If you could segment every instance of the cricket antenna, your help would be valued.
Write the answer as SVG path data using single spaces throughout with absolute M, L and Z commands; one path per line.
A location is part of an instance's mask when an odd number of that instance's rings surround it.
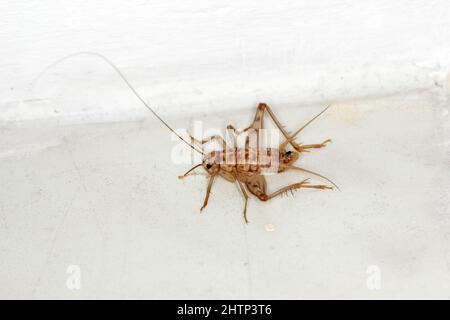
M 280 147 L 284 148 L 287 144 L 291 142 L 300 132 L 315 120 L 327 110 L 332 106 L 330 105 L 328 105 L 328 106 L 315 116 L 299 129 L 293 134 L 283 143 L 282 143 Z
M 204 155 L 204 152 L 198 149 L 192 144 L 187 141 L 183 138 L 164 121 L 145 101 L 139 94 L 123 74 L 114 63 L 113 63 L 107 58 L 101 54 L 95 52 L 83 51 L 81 52 L 77 52 L 66 56 L 56 61 L 44 69 L 31 83 L 32 84 L 38 80 L 50 69 L 56 65 L 66 60 L 79 55 L 90 55 L 95 56 L 101 59 L 112 67 L 125 83 L 134 94 L 153 115 L 159 120 L 174 134 L 181 140 L 186 144 L 196 151 Z

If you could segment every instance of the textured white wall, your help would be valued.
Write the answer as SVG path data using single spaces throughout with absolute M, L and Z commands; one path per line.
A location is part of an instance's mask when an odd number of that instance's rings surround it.
M 36 83 L 29 84 L 47 65 L 70 53 L 87 50 L 102 53 L 115 62 L 148 101 L 164 115 L 229 108 L 253 108 L 256 102 L 263 100 L 278 105 L 307 103 L 389 93 L 446 84 L 450 47 L 450 5 L 448 1 L 337 1 L 333 0 L 309 1 L 216 1 L 118 1 L 2 1 L 0 5 L 0 120 L 16 120 L 55 117 L 59 119 L 125 119 L 148 115 L 106 64 L 92 57 L 78 57 L 54 67 Z
M 214 1 L 3 1 L 0 9 L 0 298 L 440 298 L 449 299 L 450 255 L 449 185 L 449 104 L 450 2 L 446 1 Z M 61 63 L 42 75 L 42 69 L 65 55 L 84 50 L 102 53 L 117 64 L 139 91 L 175 128 L 189 126 L 194 119 L 203 121 L 204 128 L 225 128 L 226 124 L 248 125 L 258 100 L 269 102 L 289 131 L 299 127 L 331 101 L 336 104 L 303 133 L 299 142 L 316 143 L 332 137 L 333 142 L 325 148 L 303 155 L 298 164 L 334 179 L 343 192 L 300 190 L 294 198 L 277 198 L 267 202 L 249 200 L 249 226 L 242 223 L 243 200 L 235 186 L 218 178 L 213 187 L 210 202 L 202 215 L 198 214 L 208 181 L 199 174 L 183 181 L 176 178 L 190 166 L 173 164 L 169 157 L 176 142 L 170 140 L 170 133 L 151 116 L 107 65 L 95 57 L 81 56 Z M 296 172 L 268 177 L 268 191 L 305 179 Z M 76 291 L 67 286 L 67 269 L 74 265 L 81 268 L 81 289 Z M 368 285 L 373 265 L 381 270 L 380 291 Z M 136 119 L 140 121 L 95 124 L 83 122 Z M 81 122 L 76 125 L 43 125 L 54 123 Z M 16 127 L 17 120 L 48 119 L 44 121 L 25 121 Z

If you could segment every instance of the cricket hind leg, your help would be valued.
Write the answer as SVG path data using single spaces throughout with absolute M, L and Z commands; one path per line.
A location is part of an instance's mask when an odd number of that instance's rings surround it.
M 276 126 L 281 132 L 285 138 L 287 142 L 291 144 L 295 150 L 300 149 L 300 146 L 293 140 L 289 134 L 284 128 L 271 109 L 268 105 L 264 103 L 260 103 L 256 111 L 255 115 L 254 120 L 250 126 L 239 132 L 231 125 L 226 127 L 233 132 L 235 136 L 241 133 L 246 132 L 250 130 L 254 130 L 257 134 L 261 128 L 262 130 L 263 128 L 264 113 L 267 112 Z
M 300 147 L 292 138 L 288 132 L 286 131 L 271 109 L 268 105 L 264 103 L 260 103 L 255 117 L 255 122 L 257 121 L 258 117 L 258 113 L 263 114 L 265 110 L 266 111 L 276 126 L 281 132 L 285 138 L 288 143 L 290 143 L 295 150 L 298 150 Z M 262 127 L 262 115 L 261 117 L 261 129 Z
M 309 179 L 305 179 L 299 183 L 295 183 L 288 186 L 282 188 L 274 192 L 267 196 L 267 200 L 271 199 L 284 193 L 286 193 L 291 192 L 293 195 L 294 190 L 297 190 L 303 188 L 307 188 L 324 190 L 328 189 L 331 190 L 334 188 L 329 186 L 323 185 L 313 185 L 309 184 Z
M 324 185 L 313 185 L 309 184 L 309 179 L 305 179 L 299 183 L 295 183 L 288 186 L 282 188 L 270 194 L 267 194 L 267 184 L 264 176 L 259 176 L 255 176 L 252 180 L 247 181 L 246 185 L 249 191 L 256 196 L 262 201 L 267 201 L 271 199 L 284 193 L 291 192 L 298 189 L 302 188 L 323 189 L 321 190 L 328 189 L 333 189 L 332 187 Z
M 227 129 L 232 131 L 235 137 L 239 135 L 252 129 L 257 132 L 258 131 L 263 128 L 263 119 L 264 107 L 261 107 L 261 105 L 266 105 L 262 103 L 260 103 L 256 111 L 255 116 L 253 121 L 249 126 L 244 129 L 240 131 L 236 129 L 233 125 L 229 125 L 228 124 Z
M 305 128 L 315 120 L 327 110 L 332 105 L 329 105 L 319 113 L 316 115 L 305 124 L 301 127 L 293 134 L 289 137 L 286 137 L 286 140 L 280 145 L 280 149 L 284 149 L 285 148 L 287 144 L 291 144 L 294 148 L 295 150 L 299 152 L 304 152 L 309 150 L 306 149 L 316 148 L 320 148 L 325 147 L 327 143 L 331 142 L 331 138 L 326 140 L 320 144 L 300 145 L 296 144 L 294 140 L 297 135 Z
M 257 197 L 261 200 L 264 201 L 268 200 L 267 191 L 267 183 L 265 177 L 261 175 L 256 175 L 258 176 L 254 176 L 247 181 L 246 182 L 246 186 L 249 192 L 256 196 Z

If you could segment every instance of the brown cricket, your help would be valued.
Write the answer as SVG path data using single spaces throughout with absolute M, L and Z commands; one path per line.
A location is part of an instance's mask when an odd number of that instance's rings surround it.
M 277 156 L 276 172 L 280 173 L 289 170 L 296 170 L 317 176 L 329 182 L 338 189 L 337 185 L 326 177 L 315 172 L 294 165 L 302 153 L 307 152 L 311 149 L 325 147 L 330 139 L 318 144 L 299 145 L 294 139 L 301 131 L 329 108 L 329 106 L 310 120 L 293 134 L 289 134 L 280 123 L 269 106 L 264 103 L 260 103 L 257 109 L 253 123 L 243 131 L 239 132 L 231 125 L 227 126 L 228 131 L 232 133 L 235 139 L 240 134 L 252 131 L 258 136 L 259 132 L 263 127 L 263 121 L 266 111 L 285 139 L 277 148 L 266 149 L 263 154 L 258 143 L 255 149 L 251 147 L 247 138 L 244 148 L 237 148 L 235 143 L 230 147 L 221 136 L 215 135 L 200 141 L 191 136 L 191 143 L 186 140 L 166 123 L 144 100 L 116 66 L 104 56 L 95 52 L 77 52 L 60 59 L 43 70 L 39 76 L 32 81 L 32 84 L 51 68 L 57 64 L 69 58 L 79 55 L 92 55 L 100 58 L 112 67 L 146 108 L 150 111 L 175 135 L 194 150 L 203 156 L 202 162 L 196 165 L 178 178 L 182 179 L 187 176 L 196 168 L 203 167 L 209 176 L 209 180 L 204 201 L 200 211 L 205 208 L 208 202 L 214 180 L 219 176 L 231 182 L 238 184 L 245 201 L 243 215 L 245 223 L 249 222 L 247 216 L 247 204 L 249 197 L 247 191 L 254 195 L 262 201 L 267 201 L 275 197 L 301 188 L 324 189 L 334 189 L 330 186 L 310 184 L 308 179 L 289 185 L 271 193 L 267 192 L 267 183 L 263 173 L 263 169 L 269 169 L 274 163 L 267 161 L 267 157 Z M 204 153 L 203 145 L 214 140 L 222 145 L 222 150 Z M 288 145 L 292 146 L 293 151 L 287 149 Z M 253 162 L 247 161 L 251 158 L 257 160 Z M 231 163 L 225 159 L 234 159 Z
M 309 179 L 289 185 L 271 193 L 267 192 L 267 183 L 265 177 L 262 173 L 262 169 L 270 169 L 272 163 L 266 159 L 276 153 L 278 157 L 277 168 L 277 174 L 289 170 L 299 170 L 317 176 L 326 180 L 338 189 L 336 184 L 326 177 L 309 170 L 295 166 L 294 164 L 299 158 L 301 153 L 306 152 L 313 148 L 320 148 L 325 147 L 327 143 L 331 142 L 330 138 L 319 144 L 300 145 L 294 141 L 295 137 L 307 126 L 328 109 L 329 106 L 314 117 L 293 134 L 289 135 L 277 119 L 269 106 L 264 103 L 260 103 L 257 109 L 253 123 L 243 131 L 239 132 L 232 125 L 228 125 L 227 129 L 231 131 L 235 139 L 239 134 L 252 130 L 258 135 L 260 130 L 263 129 L 263 118 L 266 111 L 284 137 L 285 141 L 279 145 L 278 149 L 266 149 L 262 155 L 258 143 L 256 149 L 250 148 L 249 139 L 246 140 L 245 148 L 241 149 L 237 148 L 235 143 L 232 147 L 228 147 L 224 139 L 219 135 L 215 135 L 200 141 L 191 136 L 191 141 L 201 146 L 213 140 L 218 141 L 224 148 L 220 151 L 213 151 L 204 155 L 202 163 L 196 165 L 179 178 L 183 178 L 187 176 L 195 169 L 199 167 L 203 167 L 209 176 L 209 180 L 204 201 L 202 206 L 201 211 L 207 206 L 213 183 L 216 177 L 219 176 L 230 182 L 237 183 L 241 191 L 245 201 L 243 214 L 245 223 L 249 222 L 247 216 L 247 204 L 249 197 L 247 191 L 254 195 L 262 201 L 267 201 L 284 193 L 291 192 L 301 188 L 326 189 L 334 189 L 330 186 L 309 184 Z M 294 151 L 287 150 L 287 145 L 291 145 Z M 250 162 L 252 155 L 256 162 Z M 226 159 L 235 159 L 235 161 L 226 161 Z M 239 162 L 238 158 L 244 160 Z

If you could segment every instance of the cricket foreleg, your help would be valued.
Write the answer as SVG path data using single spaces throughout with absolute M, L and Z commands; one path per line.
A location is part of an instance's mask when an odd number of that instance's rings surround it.
M 201 211 L 207 206 L 209 198 L 211 191 L 212 186 L 215 178 L 215 175 L 211 175 L 211 176 L 208 183 L 206 194 L 203 204 L 200 210 Z
M 192 143 L 196 142 L 199 146 L 203 147 L 203 145 L 211 141 L 215 140 L 219 142 L 223 148 L 223 150 L 226 150 L 226 143 L 223 138 L 219 135 L 214 135 L 209 137 L 202 140 L 199 140 L 195 138 L 191 135 L 189 135 Z
M 244 220 L 246 224 L 249 222 L 247 218 L 247 205 L 249 196 L 248 195 L 244 187 L 240 181 L 237 181 L 242 192 L 244 199 L 245 204 L 244 205 L 244 209 L 243 214 Z

